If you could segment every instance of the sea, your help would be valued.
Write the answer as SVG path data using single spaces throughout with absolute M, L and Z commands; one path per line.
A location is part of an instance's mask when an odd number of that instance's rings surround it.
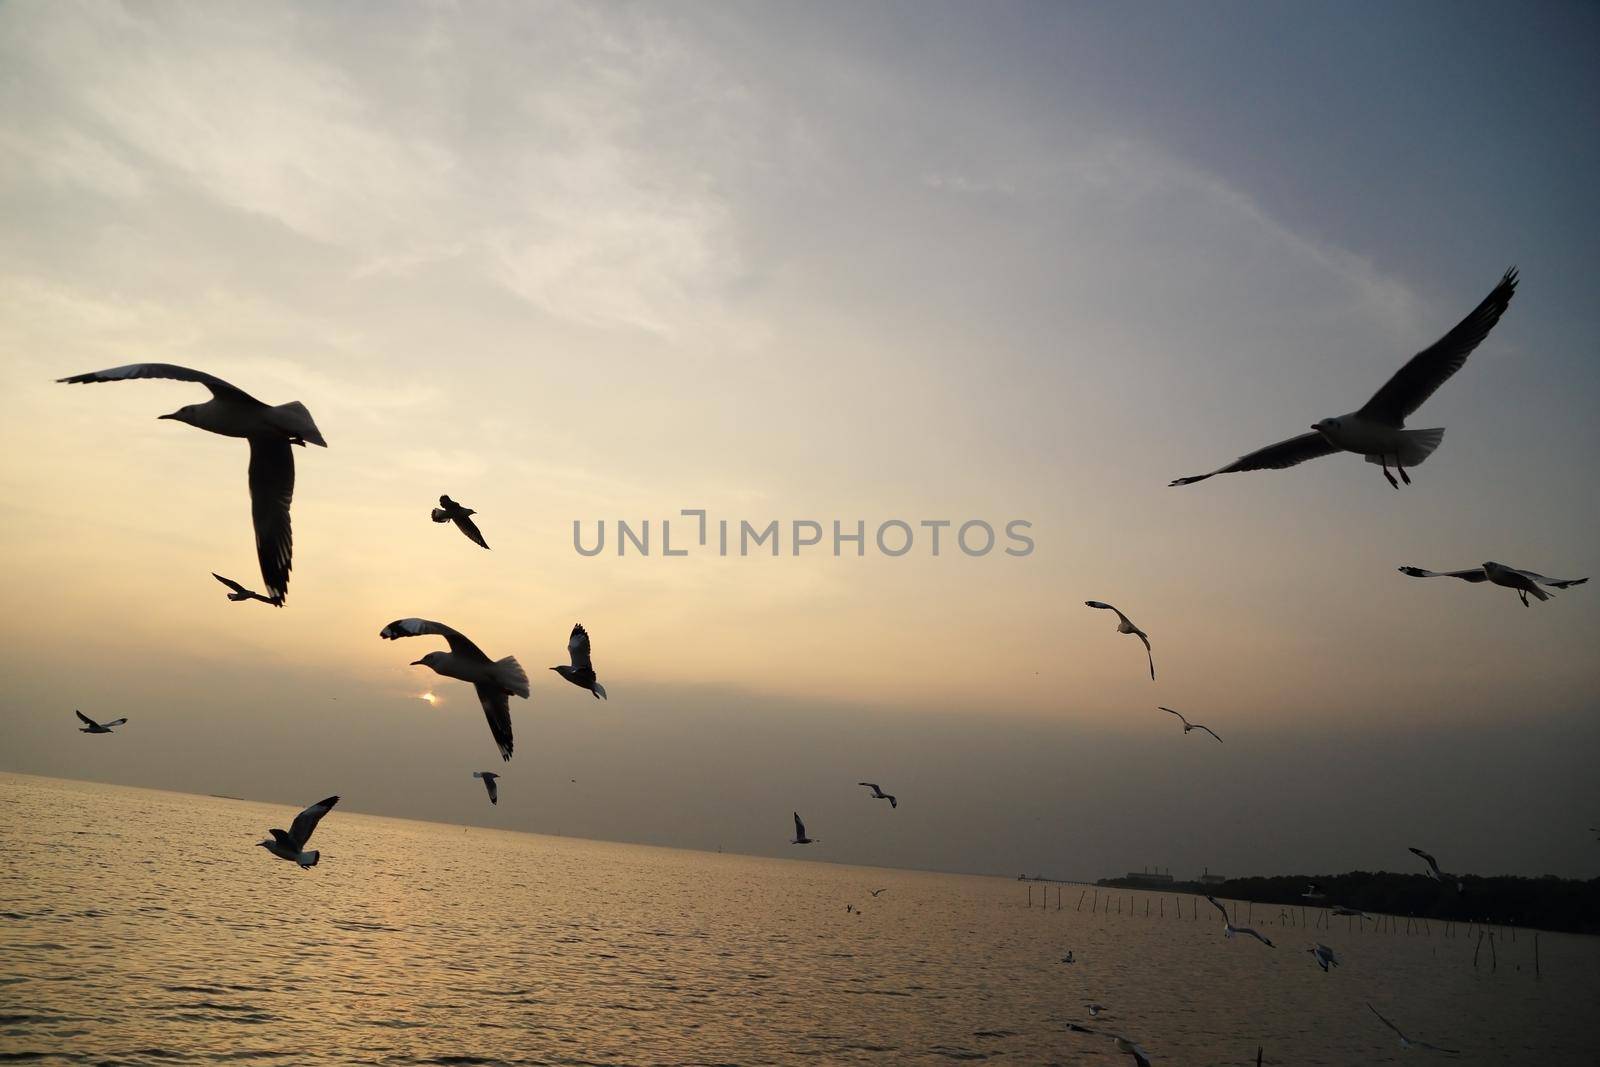
M 655 1064 L 1130 1064 L 1110 1035 L 1124 1034 L 1161 1065 L 1319 1064 L 1600 1064 L 1600 939 L 1533 931 L 1319 918 L 1316 911 L 1237 903 L 1238 915 L 1276 943 L 1224 939 L 1218 915 L 1194 896 L 687 851 L 400 820 L 335 809 L 316 831 L 322 864 L 305 872 L 253 846 L 267 827 L 288 825 L 295 808 L 0 773 L 0 1061 L 52 1064 Z M 1413 1037 L 1461 1054 L 1405 1050 L 1368 1003 Z M 1343 964 L 1324 974 L 1305 950 L 1316 941 L 1333 947 Z

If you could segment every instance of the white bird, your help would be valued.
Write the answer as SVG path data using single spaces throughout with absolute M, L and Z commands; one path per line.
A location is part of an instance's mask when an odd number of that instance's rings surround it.
M 1419 578 L 1452 577 L 1471 583 L 1488 582 L 1515 590 L 1525 607 L 1529 606 L 1528 598 L 1529 594 L 1543 602 L 1552 596 L 1539 586 L 1563 589 L 1586 583 L 1589 578 L 1567 579 L 1550 578 L 1534 572 L 1515 568 L 1489 561 L 1479 567 L 1447 572 L 1438 572 L 1411 566 L 1402 566 L 1397 569 L 1406 575 Z
M 1200 724 L 1192 724 L 1180 713 L 1173 709 L 1162 706 L 1158 706 L 1158 710 L 1162 710 L 1173 714 L 1179 718 L 1183 725 L 1184 734 L 1196 729 L 1202 730 L 1214 737 L 1219 743 L 1223 740 L 1217 735 L 1210 728 Z
M 872 798 L 877 799 L 887 799 L 890 803 L 892 809 L 897 808 L 897 798 L 882 791 L 878 784 L 866 782 L 859 782 L 858 784 L 872 789 Z
M 85 715 L 79 710 L 75 709 L 75 714 L 85 724 L 79 731 L 88 734 L 109 734 L 114 732 L 112 728 L 126 723 L 128 719 L 124 717 L 101 724 Z
M 1120 620 L 1116 631 L 1123 634 L 1132 634 L 1138 636 L 1143 643 L 1147 651 L 1151 679 L 1155 681 L 1155 673 L 1149 638 L 1146 633 L 1131 622 L 1128 617 L 1118 609 L 1107 603 L 1094 600 L 1084 601 L 1087 607 L 1114 611 Z
M 1404 468 L 1418 466 L 1439 445 L 1444 429 L 1404 430 L 1405 421 L 1462 365 L 1500 319 L 1516 291 L 1518 276 L 1515 267 L 1508 269 L 1496 288 L 1465 318 L 1438 341 L 1409 360 L 1363 407 L 1348 415 L 1322 419 L 1311 427 L 1312 432 L 1262 448 L 1210 473 L 1176 479 L 1170 486 L 1188 485 L 1222 473 L 1284 468 L 1344 450 L 1364 456 L 1368 462 L 1382 465 L 1385 477 L 1398 490 L 1399 484 L 1388 468 L 1392 463 L 1407 484 L 1411 481 Z
M 1319 943 L 1306 950 L 1314 956 L 1315 961 L 1326 974 L 1331 966 L 1339 966 L 1340 962 L 1334 951 L 1328 946 Z
M 1320 900 L 1325 898 L 1325 894 L 1321 890 L 1321 886 L 1316 883 L 1309 883 L 1301 897 L 1310 900 Z
M 1086 1005 L 1086 1007 L 1092 1017 L 1097 1017 L 1103 1012 L 1107 1010 L 1104 1005 L 1097 1002 Z
M 441 506 L 431 510 L 432 521 L 439 524 L 452 523 L 470 540 L 484 549 L 490 549 L 480 530 L 470 517 L 475 514 L 475 510 L 463 506 L 454 501 L 447 495 L 441 495 L 439 501 Z
M 1338 916 L 1348 916 L 1359 917 L 1365 920 L 1372 919 L 1372 916 L 1362 910 L 1343 905 L 1334 905 L 1331 910 L 1333 915 Z
M 223 380 L 205 373 L 170 364 L 146 362 L 58 379 L 61 383 L 95 383 L 147 378 L 167 379 L 205 384 L 213 398 L 202 404 L 188 405 L 158 418 L 179 421 L 216 434 L 247 439 L 251 451 L 248 478 L 258 559 L 269 602 L 281 606 L 286 596 L 291 567 L 292 543 L 290 511 L 296 475 L 291 445 L 327 445 L 306 407 L 297 401 L 271 407 Z
M 450 646 L 450 652 L 434 651 L 409 664 L 426 666 L 439 675 L 469 682 L 474 685 L 494 739 L 504 760 L 511 759 L 513 744 L 509 696 L 514 695 L 527 699 L 530 695 L 529 682 L 523 669 L 513 656 L 493 661 L 476 645 L 459 632 L 438 622 L 417 618 L 407 618 L 392 622 L 380 631 L 380 637 L 391 640 L 422 635 L 444 636 Z
M 277 828 L 270 829 L 272 837 L 257 843 L 279 858 L 295 862 L 303 869 L 317 865 L 321 851 L 306 851 L 305 847 L 322 817 L 336 805 L 341 798 L 335 794 L 305 809 L 295 817 L 288 832 Z
M 1224 934 L 1226 938 L 1231 939 L 1237 934 L 1250 935 L 1269 947 L 1275 947 L 1269 939 L 1252 928 L 1246 927 L 1237 927 L 1232 924 L 1227 911 L 1213 896 L 1207 895 L 1206 899 L 1223 915 L 1225 922 Z
M 1394 1024 L 1378 1012 L 1369 1002 L 1367 1005 L 1374 1015 L 1390 1029 L 1399 1036 L 1401 1047 L 1406 1050 L 1412 1047 L 1453 1055 L 1459 1054 L 1458 1050 L 1444 1048 L 1410 1038 Z
M 793 812 L 793 816 L 795 828 L 795 837 L 791 842 L 792 844 L 803 845 L 814 843 L 818 843 L 818 840 L 807 836 L 805 826 L 797 812 Z
M 1454 881 L 1458 892 L 1464 888 L 1463 882 L 1442 872 L 1435 858 L 1431 854 L 1414 847 L 1407 849 L 1424 860 L 1429 868 L 1428 876 L 1434 880 L 1441 882 Z
M 213 572 L 213 577 L 232 591 L 226 595 L 228 600 L 235 602 L 257 600 L 275 606 L 282 606 L 280 601 L 246 588 L 242 584 Z
M 549 668 L 574 685 L 590 691 L 595 698 L 608 698 L 604 686 L 599 683 L 592 665 L 590 637 L 581 623 L 574 625 L 569 637 L 568 649 L 571 665 L 560 665 Z
M 489 798 L 492 805 L 497 805 L 498 801 L 497 781 L 498 773 L 487 771 L 474 771 L 472 776 L 483 781 Z

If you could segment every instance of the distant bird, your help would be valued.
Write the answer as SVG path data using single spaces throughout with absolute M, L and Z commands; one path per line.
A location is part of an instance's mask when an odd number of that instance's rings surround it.
M 470 540 L 484 549 L 490 549 L 480 530 L 470 517 L 476 513 L 473 509 L 467 508 L 454 501 L 447 495 L 441 495 L 439 508 L 432 509 L 431 516 L 433 522 L 441 524 L 453 522 L 458 529 Z
M 1381 465 L 1386 478 L 1395 489 L 1400 487 L 1389 467 L 1394 465 L 1403 481 L 1411 484 L 1405 468 L 1420 465 L 1441 441 L 1444 429 L 1405 430 L 1405 422 L 1463 363 L 1494 327 L 1510 303 L 1519 281 L 1515 267 L 1508 269 L 1495 289 L 1465 318 L 1438 341 L 1409 360 L 1362 408 L 1348 415 L 1323 419 L 1312 425 L 1311 432 L 1262 448 L 1210 473 L 1176 479 L 1170 486 L 1190 485 L 1222 473 L 1284 468 L 1344 450 L 1364 456 L 1368 462 Z
M 1338 916 L 1348 916 L 1359 917 L 1365 920 L 1372 919 L 1372 916 L 1362 910 L 1343 905 L 1334 905 L 1331 910 L 1333 915 Z
M 1339 966 L 1340 962 L 1334 951 L 1328 946 L 1319 943 L 1305 950 L 1314 956 L 1315 961 L 1325 973 L 1329 972 L 1330 966 Z
M 1068 950 L 1065 956 L 1061 957 L 1060 962 L 1064 964 L 1075 964 L 1075 956 L 1073 950 Z
M 281 607 L 286 595 L 291 567 L 292 545 L 290 510 L 296 473 L 290 445 L 327 445 L 306 407 L 297 401 L 271 407 L 213 375 L 170 364 L 146 362 L 58 379 L 62 383 L 94 383 L 149 378 L 167 379 L 205 384 L 213 399 L 158 417 L 179 421 L 216 434 L 248 439 L 250 451 L 248 478 L 258 559 L 269 602 Z
M 847 904 L 846 909 L 847 914 L 852 913 L 856 910 L 853 904 Z
M 1479 567 L 1447 572 L 1438 572 L 1411 566 L 1402 566 L 1397 569 L 1406 575 L 1419 578 L 1440 577 L 1453 577 L 1472 583 L 1488 582 L 1515 590 L 1525 607 L 1530 606 L 1527 598 L 1531 595 L 1542 602 L 1552 597 L 1539 586 L 1563 589 L 1586 583 L 1589 578 L 1567 579 L 1550 578 L 1534 572 L 1515 568 L 1490 561 Z
M 574 685 L 590 691 L 595 698 L 608 698 L 604 687 L 597 680 L 596 674 L 592 666 L 590 637 L 581 623 L 574 625 L 569 637 L 568 649 L 571 665 L 560 665 L 549 668 Z
M 1183 729 L 1185 734 L 1196 729 L 1202 730 L 1214 737 L 1219 743 L 1223 740 L 1217 735 L 1210 728 L 1200 724 L 1192 724 L 1180 713 L 1173 709 L 1162 706 L 1158 706 L 1158 710 L 1162 710 L 1177 716 L 1183 724 Z
M 1429 868 L 1428 877 L 1440 882 L 1454 881 L 1458 891 L 1464 888 L 1463 883 L 1459 880 L 1442 872 L 1435 858 L 1431 854 L 1414 847 L 1407 849 L 1424 860 Z
M 1310 900 L 1320 900 L 1325 898 L 1325 894 L 1322 891 L 1322 887 L 1316 883 L 1309 883 L 1301 897 Z
M 1128 617 L 1118 609 L 1107 603 L 1094 600 L 1085 601 L 1087 607 L 1114 611 L 1120 620 L 1116 631 L 1123 634 L 1132 634 L 1138 636 L 1146 647 L 1151 679 L 1155 681 L 1155 673 L 1149 638 L 1146 633 L 1131 622 Z
M 433 651 L 409 665 L 424 665 L 440 675 L 469 682 L 474 685 L 494 739 L 504 760 L 511 759 L 513 743 L 509 696 L 514 695 L 527 699 L 531 693 L 527 676 L 515 658 L 510 656 L 493 661 L 471 641 L 459 632 L 438 622 L 417 618 L 408 618 L 393 621 L 380 631 L 380 638 L 392 640 L 421 635 L 443 636 L 449 644 L 450 652 Z
M 1124 1036 L 1108 1034 L 1076 1023 L 1068 1022 L 1067 1027 L 1070 1031 L 1104 1037 L 1111 1037 L 1114 1046 L 1118 1051 L 1127 1053 L 1133 1056 L 1137 1067 L 1150 1067 L 1151 1061 L 1147 1053 L 1139 1046 Z
M 808 837 L 806 831 L 804 824 L 796 811 L 793 815 L 795 830 L 795 837 L 791 842 L 792 844 L 803 845 L 814 843 L 818 843 L 817 839 Z
M 129 720 L 124 717 L 102 724 L 91 719 L 80 711 L 75 709 L 75 714 L 86 725 L 80 728 L 80 732 L 88 734 L 109 734 L 114 732 L 112 728 L 125 724 Z
M 230 601 L 237 602 L 256 600 L 275 606 L 282 606 L 282 602 L 246 588 L 236 581 L 222 576 L 213 572 L 213 577 L 233 591 L 226 595 Z
M 876 889 L 870 891 L 871 896 L 876 897 L 882 893 L 886 891 L 886 888 L 882 888 Z
M 483 781 L 489 798 L 492 805 L 497 805 L 498 801 L 497 781 L 498 773 L 487 771 L 474 771 L 472 776 Z
M 859 785 L 867 787 L 872 790 L 872 798 L 877 799 L 887 799 L 890 803 L 892 809 L 897 808 L 897 800 L 895 796 L 883 792 L 877 784 L 866 782 L 860 782 Z
M 1459 1054 L 1458 1050 L 1444 1048 L 1410 1038 L 1394 1024 L 1378 1012 L 1372 1005 L 1368 1003 L 1369 1010 L 1386 1026 L 1399 1036 L 1401 1047 L 1405 1049 L 1416 1047 L 1427 1050 L 1453 1055 Z
M 1092 1017 L 1097 1017 L 1103 1012 L 1107 1010 L 1105 1006 L 1096 1002 L 1086 1005 L 1086 1007 Z
M 272 838 L 257 843 L 279 858 L 295 862 L 303 869 L 317 865 L 320 857 L 320 851 L 306 851 L 305 847 L 319 822 L 339 801 L 340 797 L 336 795 L 327 798 L 305 809 L 295 817 L 288 832 L 277 828 L 270 830 Z
M 1224 934 L 1226 938 L 1231 939 L 1237 934 L 1250 935 L 1269 947 L 1275 947 L 1271 941 L 1254 929 L 1247 927 L 1237 927 L 1232 924 L 1227 911 L 1213 896 L 1207 895 L 1206 899 L 1223 915 L 1225 922 Z

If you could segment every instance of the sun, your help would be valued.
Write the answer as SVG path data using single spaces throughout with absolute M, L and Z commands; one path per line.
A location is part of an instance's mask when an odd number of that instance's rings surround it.
M 419 694 L 419 698 L 431 706 L 437 706 L 440 702 L 440 698 L 430 691 Z

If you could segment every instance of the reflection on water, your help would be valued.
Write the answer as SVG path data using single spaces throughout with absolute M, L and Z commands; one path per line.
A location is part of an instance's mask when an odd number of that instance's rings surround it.
M 1531 936 L 1497 942 L 1497 970 L 1472 966 L 1474 939 L 1373 932 L 1334 919 L 1331 929 L 1294 929 L 1275 905 L 1248 915 L 1279 947 L 1225 940 L 1203 901 L 1197 921 L 1174 897 L 1122 892 L 1123 913 L 1075 909 L 1080 889 L 1033 890 L 1009 880 L 877 870 L 609 844 L 383 819 L 337 809 L 317 830 L 322 865 L 304 872 L 253 847 L 262 829 L 293 817 L 289 807 L 0 775 L 0 1058 L 52 1062 L 226 1062 L 433 1064 L 933 1063 L 1003 1059 L 1017 1063 L 1132 1063 L 1102 1039 L 1066 1032 L 1067 1021 L 1128 1033 L 1160 1064 L 1251 1064 L 1260 1045 L 1269 1064 L 1414 1063 L 1364 1007 L 1368 999 L 1412 1036 L 1467 1051 L 1456 1063 L 1594 1063 L 1592 1014 L 1600 992 L 1600 941 L 1546 933 L 1541 939 L 1542 981 L 1533 977 Z M 1332 945 L 1345 965 L 1325 975 L 1304 950 L 1314 939 Z M 1085 1003 L 1108 1006 L 1091 1025 Z

